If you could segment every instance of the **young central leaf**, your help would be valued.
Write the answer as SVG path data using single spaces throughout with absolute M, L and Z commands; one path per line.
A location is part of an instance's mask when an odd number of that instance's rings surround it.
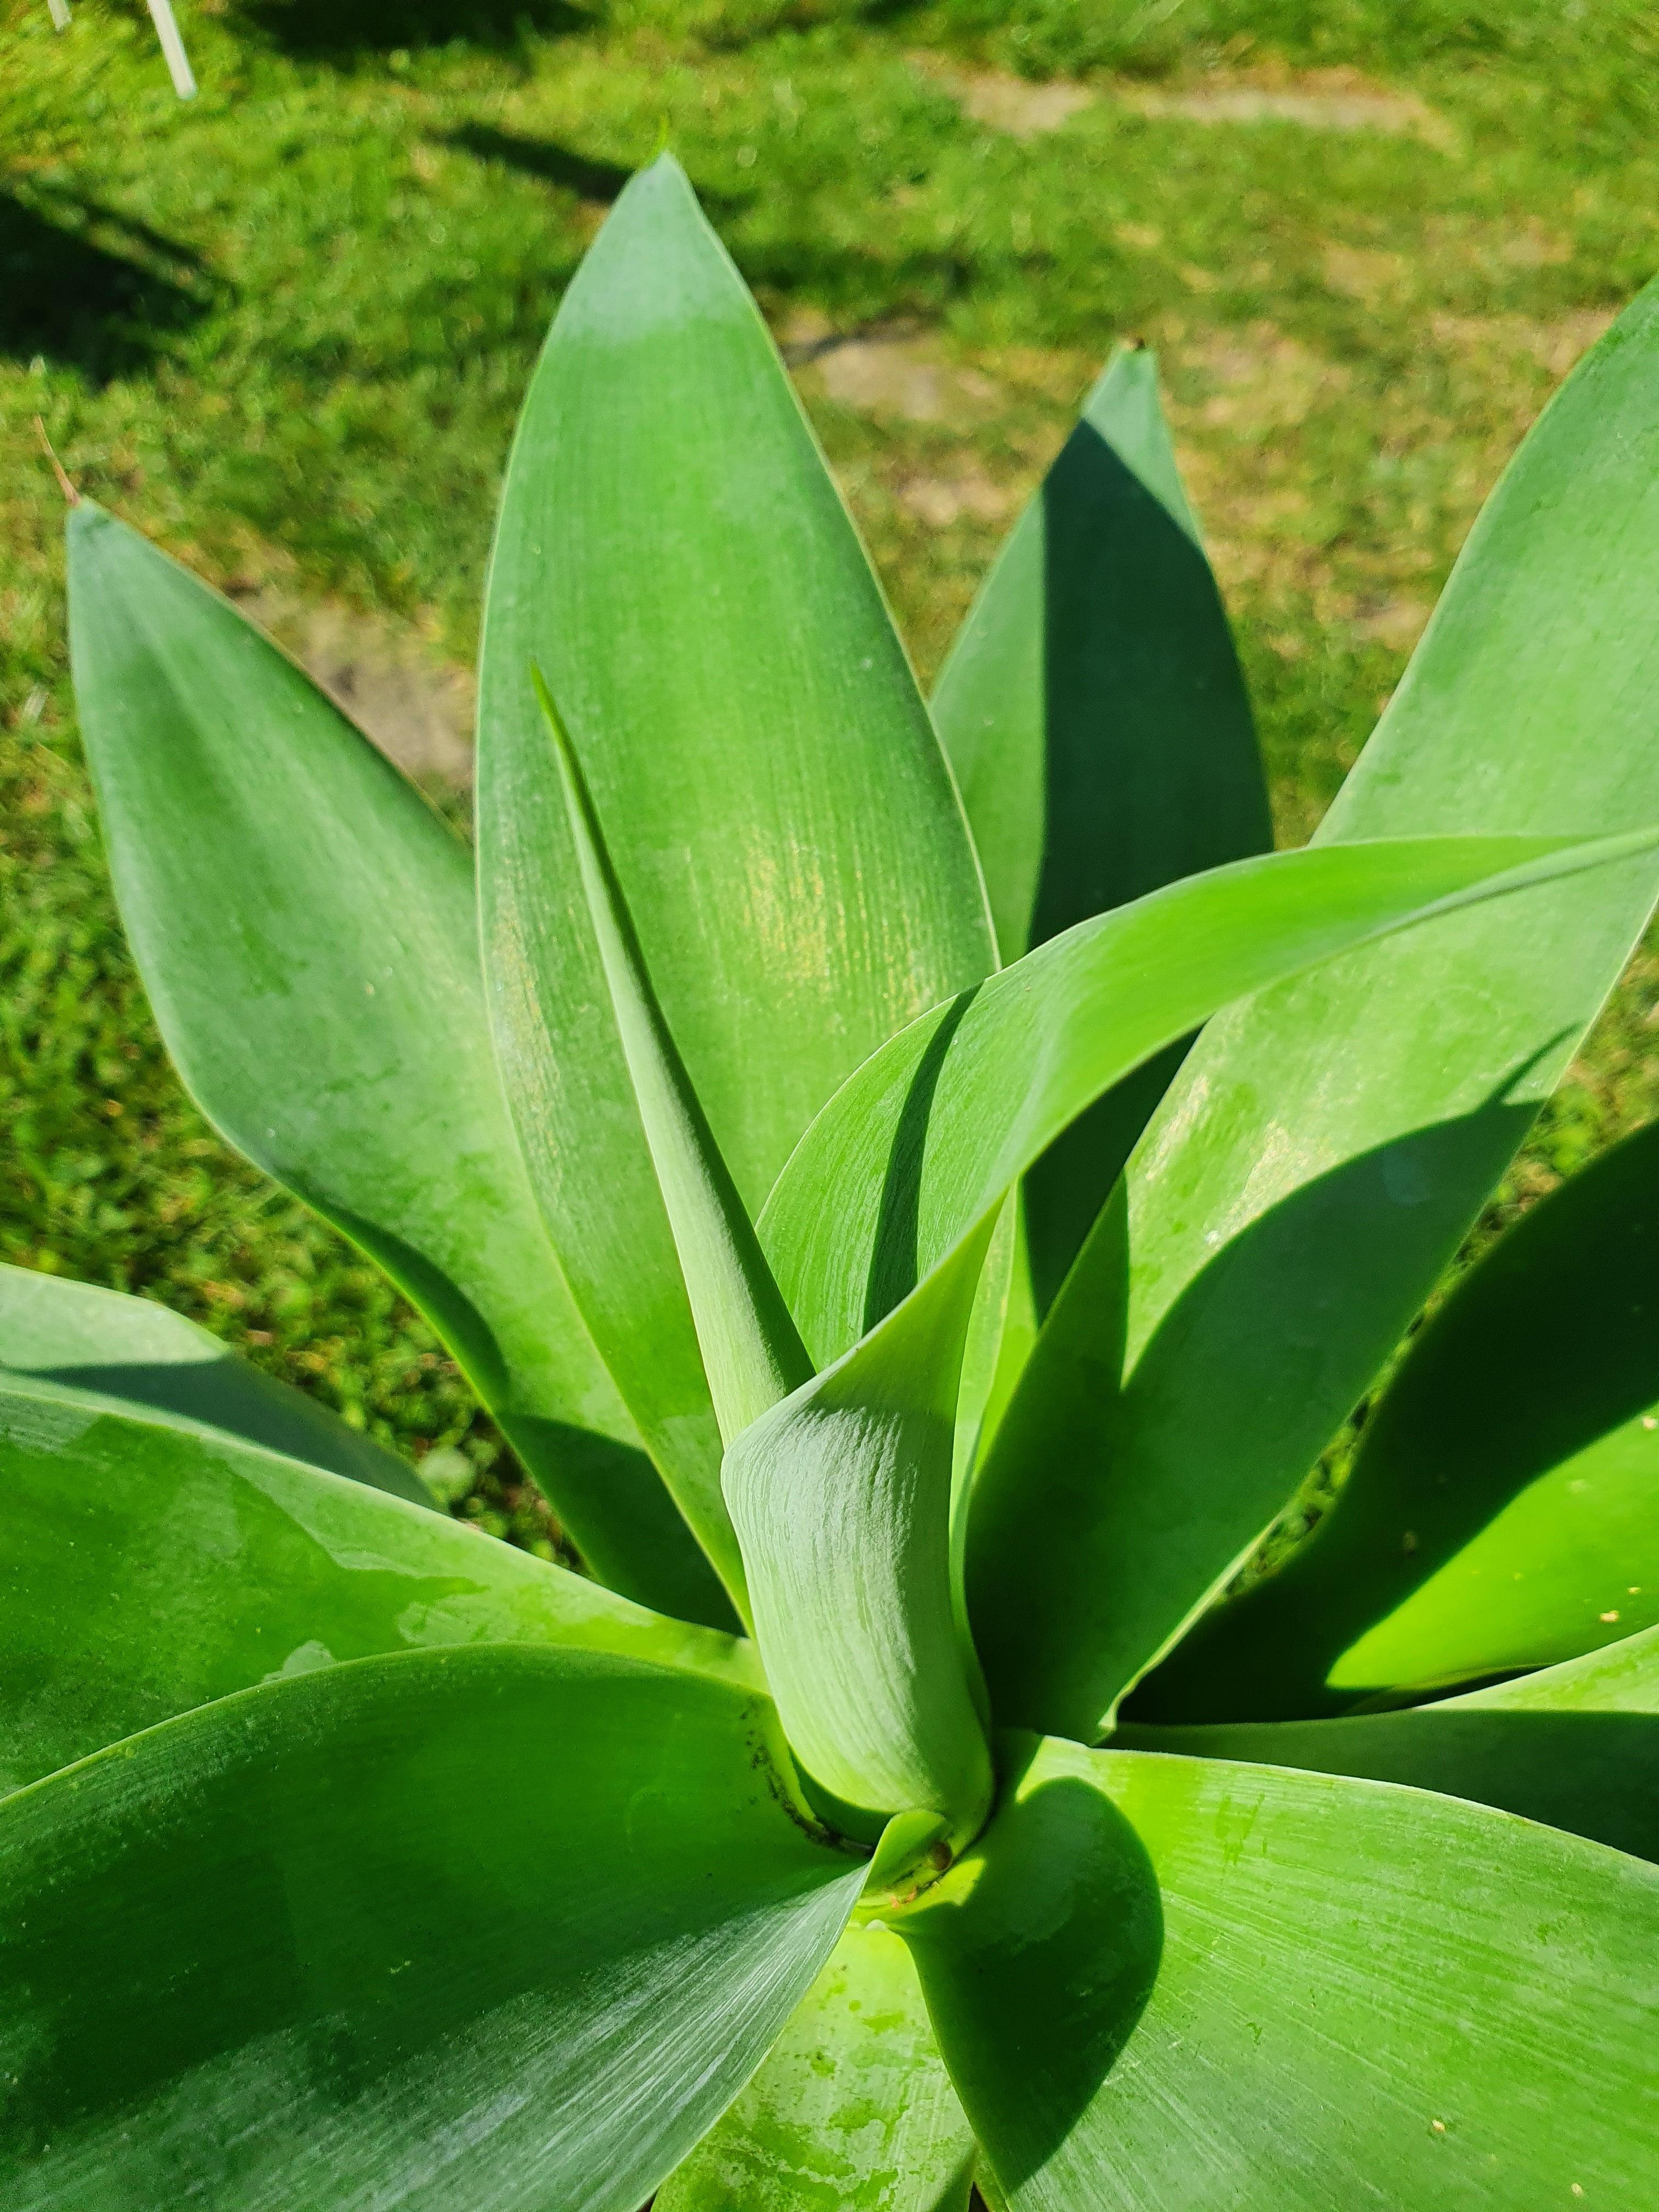
M 967 1636 L 950 1543 L 951 1477 L 957 1391 L 968 1323 L 990 1229 L 988 1221 L 848 1354 L 750 1427 L 726 1454 L 724 1487 L 747 1568 L 757 1635 L 788 1739 L 814 1779 L 853 1807 L 879 1816 L 925 1808 L 945 1817 L 950 1847 L 957 1851 L 978 1832 L 989 1804 L 991 1774 L 976 1669 Z
M 672 1039 L 655 995 L 579 763 L 541 672 L 532 670 L 537 696 L 553 738 L 580 873 L 633 1088 L 676 1244 L 722 1438 L 728 1441 L 811 1376 L 811 1364 Z

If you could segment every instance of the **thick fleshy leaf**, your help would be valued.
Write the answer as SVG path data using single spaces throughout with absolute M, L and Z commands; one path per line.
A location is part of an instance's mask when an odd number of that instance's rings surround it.
M 1406 839 L 1261 857 L 1186 880 L 1076 927 L 913 1025 L 863 1065 L 815 1121 L 775 1186 L 760 1221 L 762 1240 L 809 1351 L 823 1364 L 848 1349 L 975 1227 L 1063 1128 L 1110 1086 L 1230 1001 L 1427 916 L 1610 863 L 1627 869 L 1659 832 L 1578 846 L 1550 838 Z
M 1008 963 L 1076 923 L 1185 877 L 1272 848 L 1272 824 L 1249 708 L 1224 611 L 1181 479 L 1158 399 L 1156 357 L 1144 347 L 1119 349 L 1085 400 L 1076 428 L 1007 541 L 957 636 L 932 702 L 933 716 L 957 777 L 985 872 L 1003 960 Z M 1024 1194 L 1036 1310 L 1044 1314 L 1175 1066 L 1168 1060 L 1096 1108 L 1033 1169 Z
M 1249 710 L 1224 611 L 1182 486 L 1158 402 L 1156 356 L 1139 347 L 1119 350 L 1085 401 L 1079 423 L 1009 538 L 955 642 L 933 700 L 933 716 L 954 767 L 982 863 L 1005 964 L 1080 921 L 1180 878 L 1272 847 L 1271 821 Z
M 848 1354 L 757 1421 L 728 1447 L 723 1479 L 747 1569 L 757 1639 L 792 1747 L 815 1782 L 844 1804 L 879 1820 L 921 1810 L 941 1817 L 923 1842 L 957 1850 L 980 1828 L 990 1801 L 992 1778 L 981 1688 L 962 1610 L 959 1566 L 951 1540 L 951 1480 L 957 1385 L 966 1335 L 990 1224 L 987 1224 Z
M 852 1924 L 756 2075 L 716 2126 L 657 2194 L 654 2212 L 967 2212 L 975 2154 L 973 2136 L 937 2049 L 909 1953 L 896 1935 L 878 1923 Z
M 0 1380 L 34 1381 L 96 1395 L 116 1407 L 179 1416 L 416 1503 L 434 1503 L 414 1469 L 306 1396 L 253 1369 L 206 1330 L 149 1299 L 0 1264 Z
M 69 518 L 70 633 L 77 701 L 122 917 L 167 1048 L 194 1098 L 227 1139 L 368 1251 L 437 1328 L 597 1572 L 626 1594 L 691 1618 L 730 1619 L 717 1583 L 661 1486 L 574 1309 L 539 1219 L 499 1091 L 480 978 L 471 870 L 465 849 L 414 790 L 293 664 L 225 601 L 108 514 L 83 501 Z
M 1074 1733 L 1081 1708 L 1103 1716 L 1219 1589 L 1312 1465 L 1407 1330 L 1614 981 L 1652 906 L 1659 876 L 1650 858 L 1558 885 L 1353 955 L 1227 1013 L 1194 1048 L 1129 1168 L 1129 1298 L 1122 1387 L 1068 1443 L 1067 1461 L 1090 1506 L 1085 1542 L 1074 1516 L 1053 1518 L 1048 1559 L 1012 1561 L 1004 1608 L 1049 1624 L 1071 1682 L 1019 1717 Z M 1633 305 L 1550 405 L 1484 511 L 1402 684 L 1316 841 L 1328 852 L 1357 840 L 1433 832 L 1605 832 L 1659 819 L 1659 761 L 1650 704 L 1659 680 L 1659 288 Z M 1047 1656 L 1029 1669 L 1040 1693 Z
M 566 296 L 530 390 L 507 471 L 487 598 L 479 695 L 479 836 L 494 1017 L 526 1161 L 574 1293 L 603 1354 L 676 1492 L 717 1511 L 720 1442 L 672 1241 L 641 1127 L 582 890 L 553 750 L 533 693 L 531 664 L 538 664 L 580 744 L 583 769 L 666 1021 L 744 1205 L 757 1207 L 809 1119 L 852 1069 L 906 1022 L 985 974 L 994 955 L 981 884 L 951 776 L 869 568 L 754 305 L 673 161 L 665 157 L 626 188 Z
M 1644 2204 L 1659 2191 L 1659 2083 L 1652 2062 L 1659 1870 L 1619 1853 L 1480 1807 L 1379 1784 L 1250 1765 L 1027 1741 L 1024 1769 L 981 1846 L 898 1923 L 913 1944 L 935 2031 L 985 2156 L 1014 2212 L 1312 2212 L 1364 2204 L 1435 2207 L 1435 2212 L 1534 2212 L 1542 2204 Z
M 1476 1692 L 1410 1710 L 1319 1720 L 1249 1723 L 1194 1727 L 1125 1727 L 1114 1736 L 1114 1746 L 1323 1771 L 1401 1783 L 1492 1805 L 1650 1860 L 1659 1861 L 1659 1626 L 1580 1658 Z
M 147 1413 L 45 1382 L 0 1386 L 0 1790 L 14 1789 L 183 1711 L 257 1684 L 377 1653 L 470 1643 L 571 1644 L 622 1653 L 755 1687 L 761 1680 L 752 1647 L 719 1632 L 658 1617 L 596 1584 L 447 1519 L 176 1417 Z
M 757 1242 L 755 1231 L 669 1030 L 577 757 L 538 669 L 532 672 L 555 748 L 583 889 L 641 1123 L 673 1237 L 720 1434 L 726 1442 L 811 1376 L 811 1364 Z M 712 1512 L 696 1520 L 700 1536 L 741 1608 L 743 1579 L 728 1520 Z
M 864 1872 L 791 1817 L 769 1703 L 717 1684 L 596 1654 L 495 1649 L 380 1657 L 241 1694 L 135 1738 L 0 1805 L 0 1869 L 9 1906 L 0 1942 L 6 2099 L 0 2111 L 0 2207 L 70 2212 L 203 2203 L 222 2212 L 378 2208 L 423 2212 L 633 2212 L 741 2087 L 835 1946 Z
M 1415 1339 L 1366 1426 L 1342 1492 L 1279 1571 L 1202 1621 L 1137 1698 L 1137 1718 L 1279 1719 L 1339 1711 L 1377 1692 L 1416 1692 L 1570 1658 L 1659 1620 L 1659 1123 L 1631 1135 L 1531 1210 L 1462 1280 Z

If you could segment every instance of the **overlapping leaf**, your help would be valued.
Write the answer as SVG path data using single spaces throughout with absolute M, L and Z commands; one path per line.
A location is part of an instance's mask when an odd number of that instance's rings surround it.
M 500 1095 L 483 1006 L 469 856 L 434 812 L 300 672 L 227 603 L 107 514 L 84 501 L 69 516 L 70 627 L 77 700 L 121 914 L 168 1050 L 198 1103 L 233 1144 L 362 1245 L 434 1322 L 598 1572 L 616 1587 L 684 1616 L 720 1618 L 719 1588 L 653 1470 L 572 1304 L 540 1224 Z
M 1495 1806 L 1650 1860 L 1659 1861 L 1659 1626 L 1572 1661 L 1471 1693 L 1408 1710 L 1328 1719 L 1180 1727 L 1127 1726 L 1113 1740 L 1117 1746 L 1303 1768 L 1401 1783 Z
M 1356 954 L 1230 1012 L 1200 1041 L 1147 1132 L 1130 1170 L 1124 1382 L 1070 1445 L 1088 1524 L 1034 1503 L 1028 1525 L 1038 1531 L 988 1602 L 1043 1639 L 1028 1663 L 1024 1718 L 1070 1730 L 1102 1717 L 1217 1589 L 1336 1431 L 1419 1310 L 1620 971 L 1659 887 L 1651 860 L 1636 860 Z M 1319 836 L 1321 850 L 1400 833 L 1613 831 L 1659 818 L 1659 762 L 1650 706 L 1659 670 L 1651 605 L 1659 571 L 1659 289 L 1630 308 L 1548 408 L 1486 507 L 1401 686 Z
M 495 1022 L 528 1165 L 576 1298 L 653 1452 L 696 1521 L 719 1519 L 719 1440 L 686 1298 L 600 969 L 550 740 L 532 692 L 532 663 L 538 664 L 580 744 L 582 765 L 666 1020 L 740 1197 L 753 1209 L 814 1111 L 852 1069 L 908 1019 L 982 975 L 994 957 L 982 888 L 948 770 L 869 569 L 755 307 L 670 158 L 628 186 L 566 296 L 530 391 L 510 461 L 488 593 L 481 670 L 479 795 L 483 894 Z
M 48 1382 L 0 1381 L 0 1509 L 7 1532 L 0 1571 L 0 1790 L 11 1790 L 191 1707 L 260 1683 L 381 1652 L 473 1643 L 568 1644 L 621 1653 L 750 1686 L 759 1680 L 751 1648 L 719 1632 L 658 1617 L 594 1583 L 447 1519 L 174 1415 L 143 1412 Z
M 260 1373 L 205 1330 L 153 1301 L 0 1264 L 0 1381 L 40 1382 L 107 1399 L 112 1406 L 178 1416 L 419 1504 L 432 1503 L 424 1486 L 408 1463 L 349 1427 L 308 1397 Z
M 1628 869 L 1656 840 L 1644 832 L 1580 846 L 1555 838 L 1406 838 L 1265 857 L 1210 872 L 1079 926 L 912 1026 L 862 1066 L 817 1119 L 772 1191 L 760 1223 L 761 1237 L 803 1337 L 821 1364 L 837 1357 L 895 1305 L 992 1208 L 1009 1185 L 1093 1099 L 1225 1003 L 1426 916 L 1609 865 Z
M 1652 2069 L 1652 1957 L 1659 1936 L 1659 1869 L 1486 1808 L 1373 1783 L 1212 1760 L 1085 1749 L 1054 1740 L 1027 1743 L 1018 1778 L 981 1845 L 904 1918 L 940 2045 L 1001 2194 L 1015 2212 L 1312 2212 L 1370 2202 L 1464 2212 L 1533 2212 L 1540 2203 L 1643 2203 L 1659 2188 L 1659 2084 Z
M 951 1536 L 952 1452 L 958 1375 L 985 1241 L 972 1237 L 856 1347 L 744 1431 L 727 1450 L 724 1482 L 748 1572 L 757 1638 L 790 1743 L 815 1781 L 845 1804 L 879 1820 L 919 1811 L 939 1815 L 933 1833 L 954 1851 L 977 1832 L 988 1807 L 993 1780 L 976 1668 L 967 1634 Z
M 1146 348 L 1120 349 L 1085 399 L 1079 422 L 999 556 L 954 644 L 933 700 L 933 714 L 957 776 L 985 873 L 1005 963 L 1077 923 L 1191 874 L 1272 848 L 1267 793 L 1231 635 L 1158 404 L 1156 358 Z M 1031 1170 L 1024 1197 L 1036 1310 L 1046 1310 L 1173 1067 L 1165 1061 L 1092 1110 Z
M 1141 1717 L 1195 1712 L 1207 1718 L 1288 1718 L 1340 1711 L 1370 1693 L 1423 1691 L 1566 1659 L 1659 1620 L 1659 1123 L 1633 1133 L 1533 1209 L 1466 1276 L 1413 1341 L 1366 1427 L 1342 1493 L 1279 1572 L 1206 1620 L 1145 1689 Z
M 9 2088 L 0 2116 L 0 2204 L 9 2212 L 102 2212 L 109 2205 L 210 2203 L 220 2212 L 397 2205 L 405 2212 L 634 2212 L 745 2081 L 832 1950 L 856 1897 L 864 1868 L 814 1839 L 789 1812 L 768 1702 L 724 1686 L 599 1654 L 492 1648 L 372 1659 L 244 1693 L 164 1725 L 0 1804 L 0 1870 L 9 1906 L 0 1937 L 0 2046 Z
M 934 2042 L 913 1963 L 901 1939 L 880 1923 L 851 1924 L 755 2078 L 655 2198 L 656 2212 L 968 2212 L 975 2142 Z

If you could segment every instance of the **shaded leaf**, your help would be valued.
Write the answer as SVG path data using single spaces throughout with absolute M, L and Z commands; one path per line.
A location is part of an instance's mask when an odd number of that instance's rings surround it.
M 0 1865 L 10 1907 L 0 1941 L 8 2098 L 0 2121 L 0 2205 L 33 2212 L 204 2201 L 220 2209 L 395 2206 L 405 2212 L 631 2212 L 697 2140 L 754 2069 L 833 1948 L 861 1882 L 863 1868 L 814 1840 L 787 1811 L 769 1705 L 725 1686 L 594 1654 L 490 1648 L 373 1659 L 244 1693 L 164 1725 L 0 1804 Z
M 1642 859 L 1354 954 L 1224 1014 L 1194 1048 L 1141 1142 L 1129 1171 L 1129 1293 L 1122 1388 L 1071 1441 L 1068 1457 L 1092 1499 L 1085 1546 L 1071 1517 L 1051 1523 L 1049 1559 L 1022 1563 L 1008 1603 L 1052 1626 L 1070 1686 L 1020 1717 L 1073 1733 L 1084 1710 L 1102 1716 L 1218 1590 L 1328 1443 L 1419 1310 L 1613 984 L 1650 909 L 1659 875 Z M 1320 850 L 1407 832 L 1605 832 L 1659 818 L 1659 763 L 1650 703 L 1659 678 L 1659 635 L 1650 617 L 1659 570 L 1659 289 L 1633 304 L 1552 403 L 1486 506 L 1401 685 L 1316 841 Z
M 1646 1859 L 1659 1861 L 1659 1626 L 1581 1658 L 1475 1692 L 1409 1710 L 1321 1720 L 1245 1723 L 1197 1727 L 1124 1727 L 1113 1738 L 1114 1746 L 1316 1770 L 1401 1783 L 1498 1807 Z
M 414 1469 L 302 1394 L 261 1374 L 207 1331 L 151 1300 L 0 1264 L 0 1386 L 8 1377 L 58 1385 L 109 1401 L 112 1407 L 176 1415 L 421 1504 L 434 1503 Z
M 1433 2205 L 1437 2212 L 1531 2212 L 1541 2203 L 1643 2203 L 1659 2185 L 1659 2087 L 1652 2065 L 1653 1948 L 1659 1937 L 1659 1871 L 1622 1855 L 1492 1811 L 1413 1790 L 1246 1765 L 1017 1740 L 1018 1780 L 980 1847 L 904 1917 L 940 2045 L 987 2158 L 1013 2212 L 1328 2212 L 1334 2204 Z
M 175 1417 L 144 1413 L 46 1382 L 0 1383 L 0 1505 L 6 1536 L 0 1554 L 0 1790 L 13 1789 L 185 1710 L 262 1682 L 381 1652 L 473 1643 L 572 1644 L 623 1653 L 756 1687 L 760 1679 L 751 1646 L 713 1631 L 658 1617 L 596 1584 L 444 1517 Z
M 654 2212 L 968 2212 L 975 2142 L 937 2050 L 909 1954 L 896 1935 L 878 1923 L 851 1924 L 759 2071 L 715 2127 L 657 2194 Z
M 1364 1430 L 1344 1489 L 1279 1571 L 1200 1624 L 1138 1699 L 1138 1717 L 1288 1718 L 1341 1711 L 1370 1692 L 1424 1690 L 1566 1659 L 1659 1620 L 1659 1123 L 1634 1133 L 1529 1211 L 1459 1283 L 1413 1342 Z
M 471 871 L 465 849 L 398 773 L 304 676 L 229 605 L 118 522 L 84 500 L 69 515 L 70 634 L 76 693 L 121 915 L 168 1049 L 191 1094 L 227 1139 L 368 1251 L 434 1325 L 598 1573 L 623 1591 L 684 1615 L 730 1619 L 717 1584 L 654 1474 L 574 1308 L 540 1224 L 499 1091 L 479 974 Z
M 488 962 L 502 1060 L 530 1170 L 578 1304 L 655 1455 L 680 1496 L 717 1503 L 720 1440 L 679 1271 L 593 942 L 554 755 L 533 695 L 531 664 L 538 664 L 582 746 L 582 767 L 665 1019 L 743 1202 L 756 1208 L 809 1119 L 852 1069 L 906 1022 L 984 974 L 994 956 L 981 884 L 948 770 L 866 562 L 754 305 L 672 161 L 665 157 L 627 186 L 566 295 L 527 397 L 507 472 L 487 598 L 480 690 L 479 831 Z

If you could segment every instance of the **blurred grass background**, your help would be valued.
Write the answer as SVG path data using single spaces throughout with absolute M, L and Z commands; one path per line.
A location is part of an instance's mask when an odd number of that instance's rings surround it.
M 1305 836 L 1366 737 L 1486 489 L 1555 383 L 1659 263 L 1659 14 L 1631 0 L 184 0 L 179 17 L 203 90 L 179 104 L 138 0 L 85 0 L 59 36 L 42 0 L 0 3 L 0 1257 L 162 1297 L 428 1466 L 483 1525 L 548 1552 L 557 1538 L 430 1334 L 348 1247 L 224 1151 L 184 1099 L 161 1053 L 115 921 L 75 732 L 63 639 L 60 503 L 31 428 L 38 412 L 76 481 L 251 605 L 452 790 L 496 483 L 526 373 L 564 285 L 622 182 L 668 135 L 784 344 L 925 678 L 1113 339 L 1133 332 L 1159 348 L 1182 456 L 1238 628 L 1285 842 Z M 1659 1104 L 1659 959 L 1643 954 L 1493 1210 L 1494 1221 Z

